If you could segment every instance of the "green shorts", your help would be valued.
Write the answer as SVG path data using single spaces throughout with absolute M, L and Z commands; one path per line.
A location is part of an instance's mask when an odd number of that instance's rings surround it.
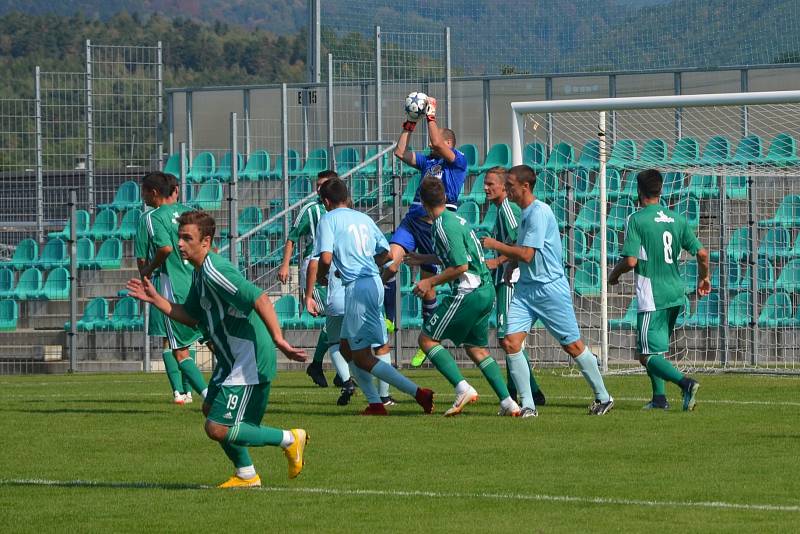
M 147 336 L 158 337 L 166 337 L 166 331 L 164 325 L 164 315 L 159 309 L 152 305 L 148 304 L 149 309 L 148 322 L 146 329 Z
M 514 292 L 514 286 L 503 283 L 495 286 L 496 296 L 497 339 L 501 339 L 505 337 L 507 322 L 508 311 Z
M 271 383 L 266 383 L 251 385 L 217 386 L 209 382 L 208 395 L 205 402 L 211 405 L 207 419 L 215 423 L 226 426 L 231 426 L 242 422 L 256 425 L 260 425 L 268 404 Z
M 449 340 L 458 346 L 464 345 L 480 347 L 488 346 L 489 319 L 492 311 L 495 296 L 493 285 L 485 284 L 465 295 L 457 293 L 445 296 L 433 314 L 423 326 L 423 332 L 429 337 L 436 341 Z
M 334 316 L 328 315 L 326 318 L 326 324 L 325 328 L 327 333 L 329 345 L 339 344 L 341 337 L 341 329 L 343 321 L 343 316 Z
M 681 311 L 682 305 L 669 308 L 646 312 L 639 312 L 637 315 L 637 350 L 641 355 L 662 354 L 669 351 L 670 339 L 676 323 Z

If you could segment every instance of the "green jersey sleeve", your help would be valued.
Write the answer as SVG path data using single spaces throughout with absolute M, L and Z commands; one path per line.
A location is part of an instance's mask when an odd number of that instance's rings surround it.
M 146 227 L 145 219 L 145 215 L 142 215 L 139 219 L 137 226 L 137 229 L 134 241 L 134 250 L 135 258 L 145 260 L 147 259 L 147 253 L 149 238 Z
M 702 244 L 691 229 L 684 219 L 682 226 L 683 226 L 683 230 L 681 234 L 681 247 L 692 255 L 696 255 L 699 250 L 703 248 Z
M 311 217 L 310 216 L 310 208 L 307 206 L 302 209 L 288 235 L 287 239 L 292 241 L 296 244 L 299 240 L 310 232 Z
M 632 216 L 627 221 L 623 247 L 621 254 L 624 257 L 633 257 L 638 258 L 642 243 L 641 236 L 637 226 L 636 217 Z
M 187 314 L 196 319 L 201 323 L 204 323 L 204 314 L 201 306 L 200 305 L 200 299 L 196 284 L 193 283 L 190 288 L 186 299 L 182 305 L 187 313 Z
M 159 249 L 163 247 L 172 247 L 172 242 L 170 229 L 165 226 L 164 221 L 162 217 L 153 217 L 152 224 L 152 241 L 156 249 Z
M 224 301 L 233 306 L 239 311 L 246 315 L 251 312 L 256 301 L 261 295 L 263 291 L 252 283 L 245 279 L 233 265 L 217 256 L 212 261 L 209 257 L 203 267 L 207 282 L 213 286 Z

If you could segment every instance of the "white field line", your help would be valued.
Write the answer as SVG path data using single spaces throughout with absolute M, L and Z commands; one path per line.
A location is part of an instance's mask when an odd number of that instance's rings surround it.
M 268 492 L 347 496 L 373 496 L 403 498 L 420 498 L 471 500 L 492 500 L 569 503 L 660 508 L 684 508 L 751 511 L 756 512 L 800 512 L 800 505 L 788 505 L 745 503 L 735 503 L 720 501 L 666 501 L 600 497 L 538 494 L 463 492 L 448 492 L 358 489 L 301 487 L 293 488 L 264 487 L 253 489 Z M 17 486 L 68 487 L 117 489 L 154 489 L 197 490 L 214 489 L 213 486 L 182 484 L 163 484 L 143 482 L 127 482 L 75 480 L 19 479 L 0 479 L 0 486 L 12 487 Z

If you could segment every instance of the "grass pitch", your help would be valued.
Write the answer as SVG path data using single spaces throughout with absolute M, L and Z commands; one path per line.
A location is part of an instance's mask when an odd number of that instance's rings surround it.
M 409 372 L 412 379 L 437 391 L 437 415 L 423 416 L 414 401 L 393 391 L 400 403 L 387 418 L 357 416 L 365 401 L 359 394 L 347 408 L 335 406 L 336 388 L 317 389 L 303 373 L 281 372 L 273 387 L 265 422 L 276 427 L 306 427 L 311 437 L 303 473 L 294 482 L 287 479 L 285 461 L 279 448 L 250 449 L 265 488 L 258 490 L 228 491 L 210 489 L 233 472 L 219 446 L 205 438 L 199 404 L 172 406 L 165 375 L 97 375 L 0 377 L 0 404 L 5 427 L 0 458 L 0 519 L 3 532 L 99 531 L 108 532 L 193 532 L 211 529 L 220 531 L 431 532 L 724 531 L 791 531 L 800 523 L 800 378 L 741 376 L 702 376 L 697 412 L 682 413 L 678 389 L 670 388 L 671 412 L 641 412 L 649 394 L 649 380 L 644 376 L 609 377 L 606 382 L 618 405 L 607 417 L 585 416 L 590 392 L 582 379 L 544 371 L 540 381 L 549 401 L 536 419 L 519 420 L 496 417 L 497 404 L 488 385 L 475 370 L 466 373 L 483 397 L 456 419 L 440 416 L 452 400 L 452 390 L 436 372 L 425 370 Z

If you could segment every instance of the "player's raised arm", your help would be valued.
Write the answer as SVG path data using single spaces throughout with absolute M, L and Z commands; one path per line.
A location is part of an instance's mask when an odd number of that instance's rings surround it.
M 432 150 L 443 158 L 449 163 L 453 163 L 456 160 L 457 156 L 453 149 L 452 143 L 449 143 L 442 131 L 437 124 L 436 119 L 436 99 L 429 96 L 428 105 L 426 109 L 426 116 L 428 123 L 429 142 Z
M 424 108 L 427 104 L 427 98 L 424 94 L 415 92 L 410 94 L 406 99 L 405 106 L 406 120 L 402 125 L 402 130 L 400 135 L 393 155 L 411 167 L 418 168 L 415 153 L 408 150 L 409 142 L 411 135 L 416 127 L 418 121 L 422 116 L 424 112 Z

